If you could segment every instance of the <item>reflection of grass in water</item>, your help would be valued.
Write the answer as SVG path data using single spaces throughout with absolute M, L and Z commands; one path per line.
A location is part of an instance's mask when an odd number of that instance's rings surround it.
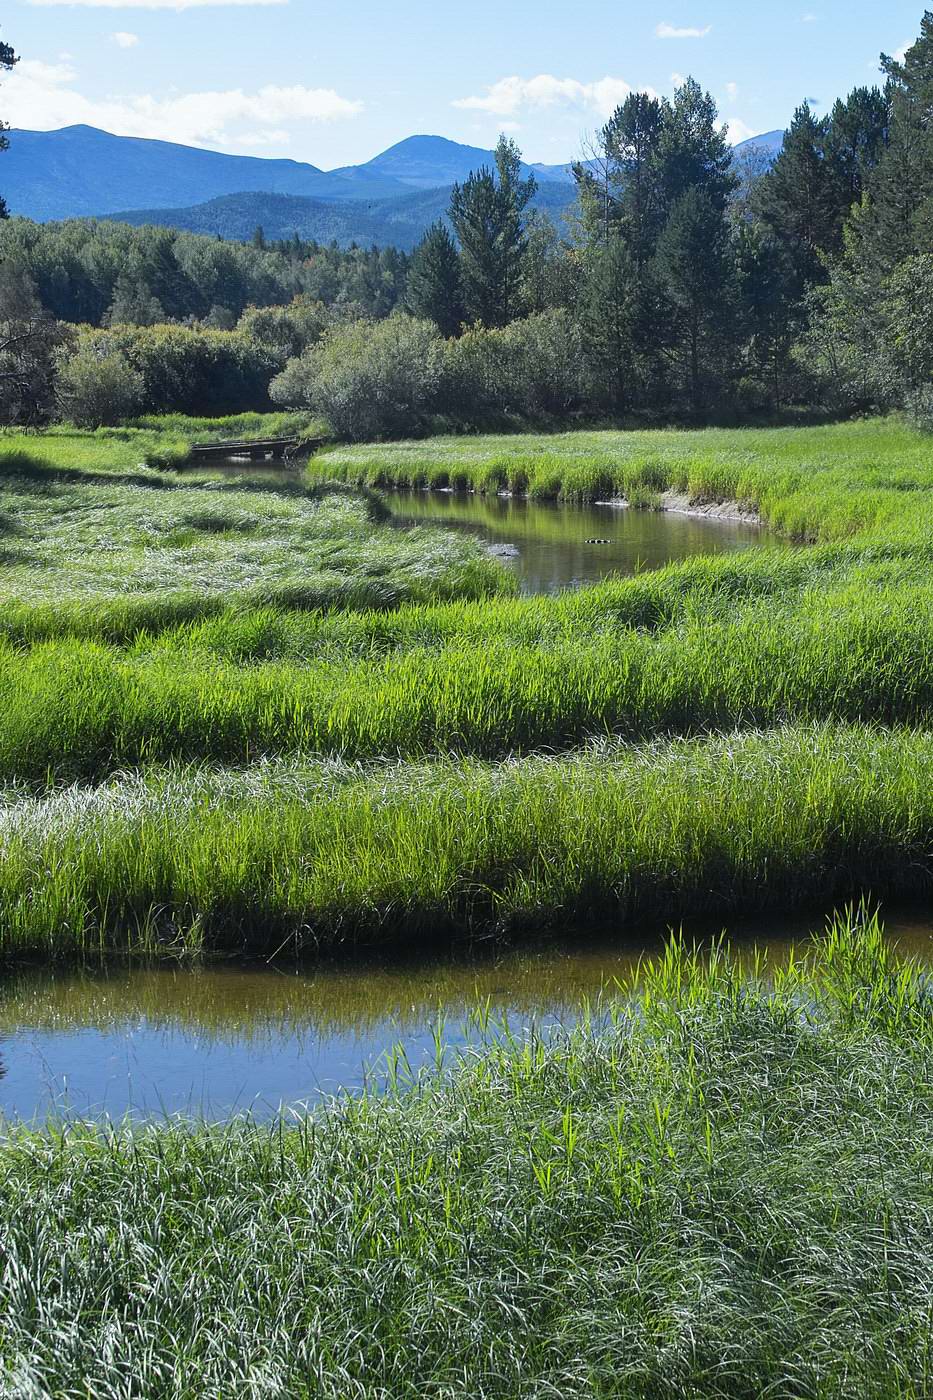
M 88 1026 L 107 1031 L 136 1021 L 208 1035 L 211 1040 L 266 1041 L 305 1031 L 325 1035 L 348 1032 L 365 1034 L 388 1022 L 405 1031 L 442 1019 L 459 1025 L 478 1006 L 488 1006 L 492 1014 L 507 1006 L 523 1016 L 576 1015 L 585 997 L 594 1000 L 617 979 L 629 974 L 638 957 L 609 949 L 598 952 L 574 951 L 573 955 L 513 954 L 494 961 L 366 965 L 341 968 L 317 967 L 313 973 L 206 968 L 136 969 L 100 974 L 31 972 L 11 974 L 0 989 L 0 1034 L 14 1034 L 24 1027 L 51 1032 Z
M 646 981 L 632 1017 L 621 1007 L 607 1031 L 584 1025 L 551 1039 L 499 1039 L 446 1075 L 425 1074 L 411 1087 L 402 1058 L 390 1063 L 387 1089 L 273 1125 L 169 1123 L 146 1130 L 9 1131 L 0 1149 L 4 1226 L 0 1346 L 37 1394 L 126 1395 L 130 1376 L 134 1394 L 241 1395 L 359 1396 L 583 1397 L 620 1396 L 743 1400 L 761 1395 L 921 1397 L 929 1388 L 931 1273 L 929 1135 L 933 1112 L 933 1034 L 929 990 L 913 969 L 893 966 L 874 922 L 841 923 L 808 961 L 766 984 L 721 956 L 704 965 L 677 947 Z
M 331 448 L 308 464 L 311 477 L 326 475 L 378 486 L 470 486 L 485 492 L 508 488 L 542 498 L 592 500 L 639 491 L 675 490 L 702 499 L 735 500 L 756 506 L 773 525 L 803 539 L 837 539 L 880 526 L 917 525 L 916 514 L 928 509 L 925 494 L 933 490 L 933 446 L 928 438 L 889 418 L 814 428 L 620 432 L 616 431 L 435 438 L 429 440 Z

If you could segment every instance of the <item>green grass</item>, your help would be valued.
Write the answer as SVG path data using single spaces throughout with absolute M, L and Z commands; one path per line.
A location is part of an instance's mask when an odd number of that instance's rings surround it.
M 763 1396 L 920 1399 L 931 1391 L 932 1199 L 928 1145 L 933 1118 L 933 1023 L 927 979 L 893 961 L 875 922 L 855 919 L 838 923 L 808 958 L 766 982 L 742 971 L 723 953 L 702 961 L 676 943 L 637 991 L 551 1036 L 490 1027 L 488 1048 L 410 1083 L 404 1059 L 389 1063 L 386 1092 L 335 1103 L 313 1116 L 267 1126 L 166 1124 L 146 1130 L 12 1130 L 0 1150 L 5 1265 L 0 1285 L 0 1362 L 6 1391 L 18 1395 L 171 1396 L 408 1397 L 630 1397 L 634 1400 L 747 1400 Z
M 235 950 L 267 955 L 388 943 L 427 948 L 452 935 L 591 926 L 596 920 L 616 929 L 691 915 L 790 909 L 873 891 L 877 896 L 928 897 L 933 886 L 933 737 L 925 732 L 823 725 L 630 747 L 611 743 L 556 757 L 536 756 L 493 765 L 470 759 L 372 766 L 295 759 L 236 770 L 175 768 L 37 796 L 15 788 L 5 797 L 0 828 L 0 956 L 91 959 L 112 952 L 206 953 Z
M 401 601 L 467 596 L 512 589 L 511 576 L 486 556 L 480 542 L 427 529 L 398 530 L 385 525 L 368 499 L 347 486 L 329 493 L 297 484 L 274 488 L 238 479 L 187 484 L 148 478 L 55 480 L 25 475 L 7 478 L 2 499 L 2 596 L 7 624 L 39 635 L 44 628 L 93 632 L 98 624 L 105 633 L 129 614 L 148 627 L 160 627 L 225 608 L 279 603 L 283 608 L 393 606 Z
M 813 428 L 573 432 L 549 435 L 481 436 L 331 448 L 311 461 L 311 473 L 372 485 L 469 487 L 479 491 L 509 490 L 534 497 L 589 501 L 633 494 L 644 503 L 665 489 L 685 493 L 698 500 L 733 500 L 759 511 L 775 528 L 805 541 L 840 539 L 872 529 L 916 536 L 917 516 L 928 515 L 933 504 L 933 439 L 889 418 Z
M 706 610 L 682 612 L 663 618 L 664 584 L 678 577 L 672 570 L 666 580 L 619 584 L 565 598 L 549 609 L 543 601 L 400 608 L 397 612 L 293 615 L 278 607 L 234 613 L 228 608 L 155 635 L 143 631 L 121 646 L 81 636 L 38 640 L 41 629 L 30 611 L 10 610 L 0 648 L 0 780 L 97 780 L 113 768 L 175 758 L 243 763 L 259 756 L 300 752 L 359 760 L 458 753 L 492 757 L 572 746 L 607 733 L 633 741 L 754 726 L 826 721 L 928 726 L 933 712 L 933 589 L 928 585 L 811 587 L 789 598 L 747 597 L 727 585 Z M 285 601 L 342 601 L 347 595 L 318 583 L 277 585 Z M 125 604 L 118 615 L 77 612 L 99 631 L 128 618 Z M 745 565 L 712 577 L 739 584 L 755 574 Z M 74 615 L 43 611 L 44 622 L 64 628 Z M 367 600 L 363 580 L 354 581 L 347 603 Z M 425 559 L 418 559 L 417 586 L 432 584 Z M 777 568 L 777 577 L 794 578 L 794 560 Z
M 815 545 L 697 559 L 549 599 L 511 597 L 512 578 L 462 532 L 390 529 L 369 497 L 327 487 L 168 479 L 8 479 L 0 522 L 4 568 L 0 620 L 0 781 L 17 786 L 10 802 L 48 802 L 48 832 L 38 844 L 57 873 L 41 892 L 26 856 L 8 864 L 4 945 L 64 956 L 163 938 L 198 949 L 277 944 L 280 930 L 306 944 L 396 935 L 404 925 L 427 946 L 438 932 L 584 920 L 598 908 L 608 920 L 677 915 L 692 905 L 722 910 L 871 887 L 926 891 L 927 863 L 909 821 L 927 808 L 904 796 L 905 762 L 924 772 L 933 705 L 933 470 L 930 443 L 892 421 L 793 431 L 567 435 L 546 439 L 479 439 L 331 451 L 308 479 L 351 465 L 419 454 L 466 464 L 504 450 L 561 462 L 578 483 L 615 455 L 640 473 L 646 489 L 719 490 L 751 502 Z M 135 812 L 153 765 L 177 764 L 171 819 L 150 822 L 129 869 L 122 862 L 123 827 L 105 815 L 89 874 L 83 868 L 84 828 L 57 827 L 61 785 L 78 781 L 93 807 Z M 879 806 L 862 827 L 841 812 L 847 745 L 854 775 L 881 764 Z M 249 793 L 249 772 L 266 775 L 350 772 L 334 796 L 314 784 Z M 200 807 L 204 770 L 236 769 L 221 828 Z M 747 870 L 694 780 L 695 761 L 738 834 L 754 828 Z M 754 776 L 768 802 L 752 814 L 735 787 L 731 753 L 755 754 Z M 667 845 L 672 812 L 688 834 L 695 816 L 697 843 Z M 624 803 L 637 774 L 639 820 Z M 708 864 L 722 846 L 729 854 L 721 870 Z M 209 851 L 189 868 L 184 852 Z M 811 880 L 804 841 L 814 841 Z
M 193 444 L 229 439 L 245 439 L 281 436 L 319 436 L 323 431 L 321 423 L 308 414 L 278 413 L 248 413 L 212 419 L 175 414 L 145 416 L 118 428 L 80 429 L 68 424 L 56 425 L 38 434 L 14 430 L 0 430 L 0 478 L 27 471 L 33 474 L 133 474 L 145 467 L 162 468 L 184 465 Z

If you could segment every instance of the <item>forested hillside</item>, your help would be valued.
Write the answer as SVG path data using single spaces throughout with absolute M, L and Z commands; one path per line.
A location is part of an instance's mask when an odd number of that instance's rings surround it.
M 343 201 L 339 207 L 287 195 L 239 194 L 178 214 L 213 235 L 113 222 L 0 222 L 0 309 L 21 351 L 2 388 L 6 421 L 33 422 L 93 401 L 92 421 L 111 421 L 130 406 L 196 411 L 191 385 L 206 384 L 211 364 L 229 388 L 208 395 L 213 411 L 268 407 L 271 402 L 324 414 L 347 437 L 569 419 L 731 421 L 906 407 L 920 424 L 933 420 L 933 337 L 928 313 L 933 287 L 933 12 L 926 12 L 917 41 L 900 58 L 882 57 L 883 86 L 855 88 L 821 118 L 803 101 L 781 143 L 733 151 L 711 95 L 687 78 L 669 100 L 632 92 L 599 132 L 591 158 L 573 167 L 573 181 L 540 180 L 505 136 L 490 161 L 448 190 L 416 190 L 387 202 Z M 171 352 L 190 367 L 167 376 L 152 360 Z M 365 249 L 387 223 L 397 230 L 393 247 Z M 418 145 L 407 178 L 420 180 L 427 155 Z M 472 166 L 469 147 L 440 154 Z M 323 219 L 325 240 L 306 236 Z M 165 322 L 173 334 L 141 333 Z M 120 392 L 97 393 L 100 377 Z

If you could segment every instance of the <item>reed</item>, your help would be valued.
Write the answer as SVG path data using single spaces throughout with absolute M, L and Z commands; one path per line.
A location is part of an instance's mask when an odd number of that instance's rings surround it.
M 20 1394 L 171 1395 L 258 1393 L 331 1397 L 534 1396 L 742 1399 L 763 1395 L 923 1397 L 930 1382 L 931 1192 L 924 1140 L 933 1116 L 933 1024 L 927 979 L 892 958 L 876 920 L 853 911 L 804 959 L 769 981 L 738 967 L 726 949 L 702 959 L 678 941 L 636 989 L 595 1007 L 570 1031 L 487 1025 L 487 1045 L 414 1078 L 402 1056 L 389 1057 L 382 1088 L 273 1125 L 164 1123 L 145 1130 L 68 1125 L 45 1133 L 9 1130 L 0 1149 L 5 1266 L 0 1284 L 0 1345 L 6 1388 Z
M 641 921 L 801 907 L 868 892 L 900 898 L 928 895 L 933 871 L 933 739 L 928 733 L 847 726 L 817 726 L 630 747 L 608 743 L 566 755 L 488 764 L 471 760 L 362 766 L 337 762 L 256 763 L 243 770 L 178 768 L 35 796 L 16 789 L 7 795 L 0 830 L 0 952 L 4 957 L 95 958 L 113 951 L 202 955 L 216 950 L 276 954 L 398 943 L 427 950 L 457 936 L 603 923 L 619 929 Z

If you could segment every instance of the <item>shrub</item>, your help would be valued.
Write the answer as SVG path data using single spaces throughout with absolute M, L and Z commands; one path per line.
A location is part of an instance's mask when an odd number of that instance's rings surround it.
M 141 376 L 144 384 L 144 412 L 177 412 L 197 415 L 218 416 L 252 410 L 259 411 L 269 408 L 268 383 L 279 364 L 272 352 L 238 332 L 166 325 L 144 326 L 118 326 L 103 330 L 86 332 L 86 343 L 99 355 L 120 353 Z
M 581 373 L 582 350 L 579 327 L 566 310 L 549 310 L 513 323 L 501 330 L 472 329 L 447 347 L 447 365 L 452 398 L 464 415 L 474 418 L 479 405 L 492 412 L 506 412 L 533 419 L 571 412 L 581 404 L 583 388 Z
M 59 405 L 63 415 L 80 427 L 93 428 L 117 424 L 139 412 L 145 400 L 145 384 L 142 374 L 134 368 L 122 351 L 111 347 L 102 339 L 91 341 L 85 339 L 79 345 L 75 353 L 63 359 L 59 366 L 56 386 Z
M 251 342 L 262 346 L 275 356 L 283 367 L 289 358 L 298 356 L 321 339 L 329 323 L 328 311 L 322 302 L 305 297 L 295 297 L 290 304 L 281 306 L 248 307 L 239 320 L 237 328 Z
M 291 407 L 309 408 L 324 415 L 336 433 L 352 441 L 414 431 L 437 404 L 444 368 L 443 343 L 433 323 L 398 314 L 382 322 L 361 321 L 333 328 L 319 343 L 292 360 L 272 382 L 269 392 L 274 402 Z

